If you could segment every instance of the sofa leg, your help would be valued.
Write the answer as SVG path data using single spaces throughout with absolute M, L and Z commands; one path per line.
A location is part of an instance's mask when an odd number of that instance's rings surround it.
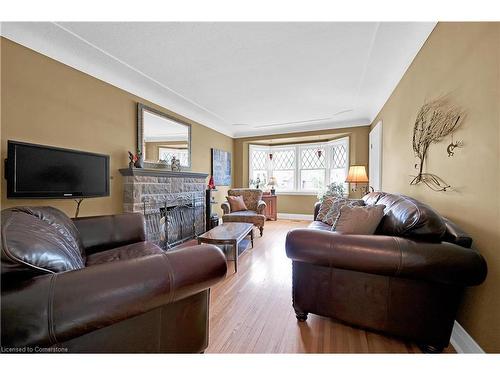
M 263 236 L 263 232 L 264 228 L 263 227 L 259 227 L 260 233 L 261 238 Z
M 296 310 L 295 311 L 297 320 L 300 322 L 303 322 L 307 320 L 308 314 L 307 312 L 303 312 Z
M 444 350 L 444 346 L 430 345 L 421 344 L 419 347 L 422 351 L 422 352 L 432 354 L 436 354 L 440 353 Z

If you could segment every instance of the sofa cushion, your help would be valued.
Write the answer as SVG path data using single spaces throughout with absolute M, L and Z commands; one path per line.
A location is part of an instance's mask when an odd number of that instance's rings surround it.
M 143 241 L 100 252 L 87 256 L 86 266 L 90 266 L 98 264 L 118 261 L 134 259 L 150 255 L 160 254 L 164 251 L 152 242 L 147 241 Z
M 56 273 L 83 268 L 85 263 L 83 248 L 78 237 L 78 232 L 71 219 L 58 209 L 51 207 L 16 207 L 2 211 L 2 274 L 14 272 L 19 273 Z
M 231 212 L 245 211 L 248 210 L 247 206 L 246 206 L 242 196 L 228 196 L 226 197 L 230 206 Z
M 331 226 L 323 222 L 319 221 L 313 221 L 308 225 L 308 229 L 313 229 L 329 231 L 331 230 Z
M 338 197 L 334 199 L 330 209 L 321 221 L 331 226 L 332 226 L 340 213 L 340 208 L 346 205 L 351 207 L 356 206 L 360 206 L 364 205 L 364 201 L 360 199 L 356 199 L 338 198 Z
M 350 207 L 346 205 L 341 208 L 340 213 L 331 229 L 341 234 L 351 234 L 370 235 L 374 234 L 384 214 L 385 205 L 358 206 Z
M 387 194 L 383 192 L 371 192 L 362 197 L 362 198 L 366 205 L 373 205 L 377 204 L 377 203 L 381 197 L 382 197 Z
M 392 194 L 384 194 L 376 203 L 386 205 L 385 214 L 377 230 L 377 234 L 406 237 L 431 241 L 440 241 L 446 230 L 445 222 L 441 216 L 429 206 L 417 200 L 404 195 Z

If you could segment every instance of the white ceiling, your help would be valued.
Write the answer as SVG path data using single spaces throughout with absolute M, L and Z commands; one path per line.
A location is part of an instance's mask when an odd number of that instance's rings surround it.
M 367 22 L 293 23 L 288 22 L 252 23 L 193 23 L 189 22 L 133 23 L 129 22 L 115 23 L 89 22 L 85 23 L 2 23 L 2 34 L 7 37 L 65 63 L 226 134 L 237 137 L 365 125 L 372 121 L 387 99 L 434 27 L 436 23 L 371 23 Z

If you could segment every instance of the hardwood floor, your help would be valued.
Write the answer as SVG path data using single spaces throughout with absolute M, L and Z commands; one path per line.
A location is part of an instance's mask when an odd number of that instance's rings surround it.
M 291 261 L 286 257 L 284 245 L 286 233 L 293 228 L 306 227 L 308 223 L 303 221 L 292 221 L 280 220 L 276 222 L 266 222 L 263 238 L 255 235 L 255 247 L 246 251 L 239 259 L 238 273 L 234 275 L 234 265 L 228 261 L 228 274 L 225 280 L 214 287 L 211 292 L 210 321 L 210 340 L 206 353 L 421 353 L 416 345 L 345 325 L 331 319 L 311 314 L 306 322 L 300 323 L 296 320 L 291 303 Z M 447 351 L 453 352 L 451 345 Z

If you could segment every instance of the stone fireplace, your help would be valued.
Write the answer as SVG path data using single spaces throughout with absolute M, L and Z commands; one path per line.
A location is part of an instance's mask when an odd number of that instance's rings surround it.
M 127 168 L 119 170 L 123 177 L 123 206 L 124 212 L 139 212 L 144 214 L 147 240 L 155 242 L 163 248 L 168 249 L 205 232 L 205 186 L 207 174 L 192 172 L 175 172 L 158 169 L 149 169 Z

